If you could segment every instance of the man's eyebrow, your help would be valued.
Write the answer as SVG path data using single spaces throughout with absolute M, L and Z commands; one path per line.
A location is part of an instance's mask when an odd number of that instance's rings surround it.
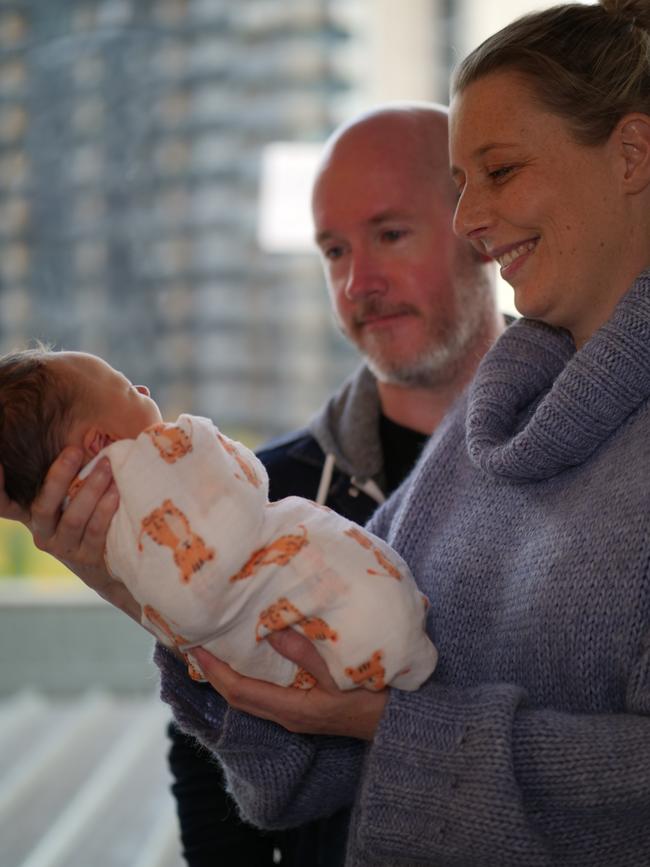
M 393 209 L 387 209 L 387 210 L 380 212 L 372 217 L 367 221 L 369 225 L 375 226 L 390 221 L 403 219 L 407 219 L 411 216 L 408 211 Z
M 322 230 L 316 234 L 315 239 L 315 244 L 320 245 L 324 242 L 329 240 L 335 236 L 330 230 Z
M 375 226 L 395 220 L 402 220 L 411 218 L 411 214 L 407 211 L 394 209 L 387 209 L 376 214 L 366 220 L 365 223 L 371 226 Z M 324 229 L 316 234 L 315 239 L 316 244 L 319 245 L 332 239 L 338 237 L 336 233 L 328 229 Z

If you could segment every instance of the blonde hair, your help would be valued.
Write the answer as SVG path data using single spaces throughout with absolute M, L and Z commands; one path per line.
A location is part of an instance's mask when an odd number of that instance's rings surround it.
M 543 107 L 566 120 L 576 141 L 584 145 L 599 145 L 607 139 L 621 117 L 635 111 L 650 114 L 650 3 L 646 0 L 602 0 L 598 5 L 565 4 L 519 18 L 486 40 L 460 63 L 452 78 L 452 94 L 463 90 L 474 81 L 496 71 L 513 70 L 523 75 L 533 95 Z

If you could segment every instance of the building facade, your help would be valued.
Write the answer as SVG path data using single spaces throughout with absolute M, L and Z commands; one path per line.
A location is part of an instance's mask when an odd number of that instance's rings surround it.
M 261 164 L 265 146 L 274 141 L 321 143 L 342 118 L 387 98 L 445 99 L 451 1 L 445 0 L 261 0 L 1 0 L 0 5 L 0 351 L 6 351 L 39 339 L 59 347 L 99 353 L 133 380 L 148 383 L 168 418 L 184 410 L 210 416 L 227 431 L 252 443 L 302 423 L 355 364 L 354 355 L 333 327 L 319 265 L 313 251 L 269 253 L 258 246 L 257 231 Z

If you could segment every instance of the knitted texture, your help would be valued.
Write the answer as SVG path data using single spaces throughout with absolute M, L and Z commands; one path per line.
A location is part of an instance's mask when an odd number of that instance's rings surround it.
M 637 867 L 650 862 L 650 535 L 647 531 L 650 497 L 650 273 L 644 273 L 619 305 L 610 321 L 576 354 L 566 334 L 524 319 L 507 330 L 482 364 L 470 393 L 437 431 L 412 478 L 369 524 L 403 556 L 432 603 L 427 626 L 441 654 L 435 675 L 415 693 L 393 691 L 364 764 L 350 741 L 318 738 L 297 738 L 279 729 L 265 728 L 261 747 L 252 745 L 250 718 L 231 715 L 212 693 L 208 699 L 188 682 L 170 684 L 168 666 L 161 665 L 168 698 L 179 715 L 191 706 L 206 743 L 221 749 L 236 793 L 252 817 L 265 821 L 256 804 L 278 803 L 273 821 L 305 820 L 331 808 L 333 798 L 354 805 L 347 863 L 349 867 L 428 864 L 438 867 Z M 296 759 L 306 743 L 311 752 Z
M 570 366 L 566 365 L 573 352 L 573 343 L 568 333 L 559 332 L 540 322 L 521 320 L 509 328 L 500 351 L 488 354 L 473 387 L 467 421 L 467 439 L 470 456 L 482 468 L 497 475 L 524 481 L 544 479 L 569 467 L 582 464 L 650 393 L 650 360 L 642 349 L 647 338 L 647 324 L 650 319 L 650 302 L 647 291 L 650 271 L 640 278 L 635 291 L 627 295 L 618 306 L 615 316 L 596 333 L 584 352 L 578 353 Z M 520 413 L 530 408 L 539 397 L 540 402 L 532 416 L 517 430 Z
M 267 721 L 231 709 L 210 686 L 190 681 L 184 664 L 159 643 L 154 651 L 154 660 L 162 672 L 161 698 L 172 706 L 177 723 L 209 749 L 217 754 L 224 765 L 227 785 L 234 795 L 245 818 L 266 828 L 283 828 L 302 824 L 307 816 L 328 816 L 349 803 L 360 774 L 365 747 L 358 741 L 342 738 L 316 738 L 294 735 Z M 347 758 L 341 765 L 342 752 Z M 330 781 L 323 788 L 322 780 Z

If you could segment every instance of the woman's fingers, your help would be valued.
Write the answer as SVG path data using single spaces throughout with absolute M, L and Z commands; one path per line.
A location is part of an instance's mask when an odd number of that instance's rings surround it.
M 108 572 L 104 560 L 107 533 L 112 519 L 119 504 L 119 497 L 112 475 L 109 460 L 102 459 L 85 480 L 64 511 L 62 506 L 71 484 L 78 473 L 83 457 L 79 449 L 65 449 L 49 470 L 40 493 L 32 508 L 31 528 L 36 545 L 62 562 L 88 586 L 106 600 L 140 622 L 140 606 L 122 582 L 113 578 Z
M 346 691 L 324 688 L 319 685 L 307 690 L 278 686 L 239 674 L 204 649 L 197 647 L 191 651 L 207 679 L 215 689 L 233 708 L 276 723 L 295 733 L 337 735 L 348 736 L 372 741 L 388 697 L 388 691 L 372 692 L 362 689 Z M 299 656 L 313 666 L 315 660 L 307 657 L 300 649 Z M 297 648 L 293 643 L 292 652 Z
M 36 545 L 59 559 L 76 561 L 84 548 L 89 550 L 83 559 L 100 559 L 103 554 L 103 537 L 99 546 L 98 539 L 107 527 L 107 513 L 109 523 L 117 503 L 116 497 L 113 493 L 98 506 L 109 490 L 112 480 L 110 465 L 107 460 L 102 460 L 88 477 L 66 509 L 62 512 L 62 505 L 71 483 L 76 475 L 80 464 L 67 449 L 51 466 L 40 494 L 32 507 L 32 530 Z M 86 536 L 87 529 L 91 534 Z
M 83 547 L 87 557 L 94 561 L 103 558 L 106 542 L 106 538 L 110 524 L 119 504 L 119 494 L 115 482 L 111 480 L 108 487 L 101 495 L 99 500 L 93 500 L 94 508 L 86 524 L 83 539 Z M 102 481 L 97 489 L 101 490 Z
M 47 474 L 42 487 L 31 508 L 31 527 L 35 543 L 40 548 L 47 550 L 47 542 L 56 532 L 61 512 L 61 507 L 69 487 L 82 465 L 82 452 L 77 448 L 71 447 L 65 449 L 53 463 Z
M 239 674 L 223 662 L 201 647 L 196 647 L 191 650 L 191 657 L 195 658 L 203 674 L 220 695 L 233 707 L 239 710 L 250 713 L 262 718 L 278 722 L 275 715 L 277 708 L 277 699 L 283 696 L 273 695 L 278 692 L 285 693 L 290 691 L 285 688 Z
M 293 629 L 287 628 L 268 636 L 267 641 L 280 654 L 295 663 L 315 677 L 321 687 L 331 691 L 338 691 L 338 687 L 332 677 L 323 659 L 312 642 Z

